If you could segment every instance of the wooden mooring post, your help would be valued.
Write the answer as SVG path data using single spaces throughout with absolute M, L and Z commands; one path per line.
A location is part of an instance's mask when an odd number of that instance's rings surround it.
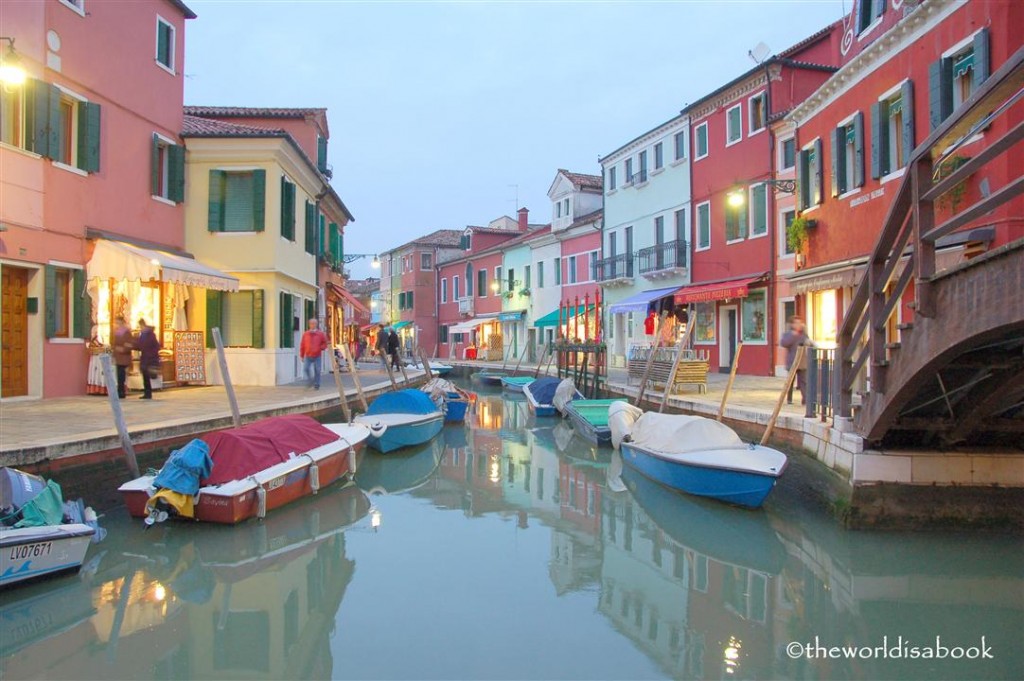
M 106 386 L 115 424 L 129 471 L 136 478 L 140 476 L 136 455 L 130 437 L 120 402 L 117 383 L 114 371 L 111 354 L 103 353 L 100 358 Z
M 345 358 L 350 370 L 357 393 L 357 395 L 364 412 L 368 409 L 368 404 L 363 390 L 355 361 L 343 344 L 340 348 L 343 356 Z
M 729 377 L 722 398 L 716 419 L 717 421 L 721 422 L 723 417 L 729 395 L 735 379 L 739 363 L 740 356 L 743 346 L 743 342 L 741 339 L 737 346 L 736 352 L 733 359 L 733 364 L 731 368 Z
M 332 371 L 336 388 L 339 394 L 340 404 L 347 422 L 352 422 L 352 414 L 349 406 L 340 374 L 340 365 L 335 354 L 333 347 L 329 347 L 328 350 L 331 359 Z
M 786 380 L 770 418 L 765 432 L 761 439 L 760 444 L 763 445 L 767 444 L 773 432 L 784 402 L 789 391 L 793 385 L 806 353 L 806 346 L 800 345 L 798 349 Z
M 233 387 L 230 376 L 223 343 L 219 327 L 212 328 L 212 333 L 215 343 L 218 362 L 225 388 L 232 414 L 233 426 L 240 429 L 241 425 L 240 413 L 236 396 Z

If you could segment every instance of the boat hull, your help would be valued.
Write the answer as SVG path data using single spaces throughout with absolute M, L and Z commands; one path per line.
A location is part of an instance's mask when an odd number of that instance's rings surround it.
M 463 422 L 469 405 L 468 400 L 464 399 L 457 393 L 448 393 L 446 403 L 445 422 Z
M 665 459 L 625 441 L 620 445 L 624 463 L 650 479 L 673 489 L 690 494 L 714 499 L 728 503 L 751 508 L 760 508 L 777 482 L 778 476 L 719 468 L 700 466 Z
M 50 526 L 22 528 L 6 528 L 0 531 L 0 588 L 45 576 L 79 569 L 84 559 L 95 529 L 88 525 L 75 523 Z
M 569 418 L 575 430 L 586 439 L 599 446 L 611 446 L 611 430 L 607 423 L 607 408 L 612 402 L 620 400 L 575 400 L 567 405 L 565 415 Z M 584 409 L 589 409 L 594 405 L 604 409 L 603 423 L 595 423 L 588 419 L 578 408 L 582 404 Z
M 501 378 L 507 375 L 503 373 L 497 373 L 477 372 L 472 375 L 472 378 L 484 384 L 497 386 L 501 384 Z
M 500 382 L 505 391 L 517 393 L 523 393 L 525 387 L 532 381 L 523 382 L 512 380 L 507 377 L 503 377 Z
M 256 487 L 234 493 L 221 493 L 215 489 L 202 491 L 195 506 L 194 517 L 196 521 L 226 524 L 235 524 L 259 515 L 260 505 Z M 310 463 L 307 458 L 303 466 L 261 483 L 266 492 L 264 510 L 268 512 L 313 494 L 313 479 L 310 473 Z M 330 485 L 349 473 L 354 473 L 353 460 L 365 449 L 364 441 L 351 445 L 356 454 L 352 455 L 348 446 L 341 447 L 335 452 L 317 461 L 318 469 L 318 490 Z M 146 505 L 150 497 L 148 488 L 140 489 L 121 489 L 129 513 L 134 517 L 146 518 Z
M 437 436 L 442 430 L 444 423 L 444 416 L 439 413 L 417 422 L 391 426 L 379 437 L 371 435 L 367 440 L 370 447 L 382 453 L 387 453 L 405 447 L 423 444 Z

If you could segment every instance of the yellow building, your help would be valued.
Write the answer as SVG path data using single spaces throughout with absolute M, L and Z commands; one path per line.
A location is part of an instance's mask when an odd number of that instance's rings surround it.
M 186 107 L 183 136 L 186 148 L 186 247 L 195 257 L 239 278 L 238 293 L 209 291 L 204 300 L 193 301 L 194 319 L 205 319 L 206 347 L 213 348 L 212 328 L 221 328 L 233 383 L 244 385 L 273 385 L 290 383 L 301 377 L 302 369 L 297 351 L 308 318 L 324 319 L 324 281 L 319 281 L 318 262 L 341 263 L 343 228 L 353 218 L 330 185 L 326 158 L 327 125 L 325 109 L 256 109 L 229 107 Z M 214 352 L 206 352 L 208 382 L 220 381 Z

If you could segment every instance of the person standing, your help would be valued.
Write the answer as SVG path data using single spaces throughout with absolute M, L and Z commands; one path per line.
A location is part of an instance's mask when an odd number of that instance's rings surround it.
M 804 320 L 799 315 L 793 315 L 788 320 L 789 328 L 780 340 L 780 346 L 787 350 L 786 359 L 786 369 L 791 370 L 796 357 L 799 346 L 811 346 L 812 344 L 805 332 Z M 806 375 L 805 365 L 797 368 L 796 384 L 801 396 L 801 404 L 806 404 Z M 791 385 L 787 398 L 789 404 L 793 404 L 793 390 Z
M 646 336 L 654 336 L 657 318 L 657 314 L 652 308 L 644 321 L 644 331 Z
M 387 351 L 391 358 L 391 367 L 394 369 L 400 368 L 401 364 L 399 353 L 400 349 L 400 340 L 398 335 L 394 328 L 391 328 L 387 340 Z
M 140 399 L 152 400 L 152 379 L 158 374 L 160 367 L 160 360 L 159 353 L 162 347 L 152 327 L 148 326 L 144 319 L 139 319 L 139 325 L 140 329 L 138 337 L 135 342 L 135 346 L 140 352 L 140 371 L 143 379 L 144 393 Z
M 674 345 L 675 335 L 675 317 L 667 310 L 662 312 L 660 331 L 659 345 L 663 347 L 670 347 Z
M 375 348 L 379 358 L 382 362 L 384 370 L 387 371 L 387 348 L 390 329 L 389 327 L 381 327 L 377 333 Z
M 132 351 L 134 344 L 131 330 L 123 316 L 117 316 L 112 345 L 112 354 L 116 369 L 118 397 L 124 399 L 127 394 L 126 382 L 127 374 L 132 362 Z
M 312 388 L 318 390 L 320 386 L 321 366 L 321 356 L 323 351 L 328 348 L 328 340 L 323 331 L 319 329 L 317 318 L 308 320 L 308 330 L 303 334 L 300 344 L 300 358 L 303 363 L 303 375 L 310 379 Z

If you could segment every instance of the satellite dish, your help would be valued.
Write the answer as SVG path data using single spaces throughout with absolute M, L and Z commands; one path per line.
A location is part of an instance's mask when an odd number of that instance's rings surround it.
M 748 54 L 754 62 L 761 64 L 771 53 L 771 49 L 763 42 L 759 42 L 753 49 L 748 52 Z

